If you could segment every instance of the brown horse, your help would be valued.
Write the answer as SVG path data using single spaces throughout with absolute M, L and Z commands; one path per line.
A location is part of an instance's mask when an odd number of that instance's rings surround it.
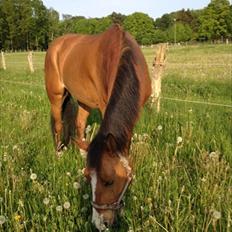
M 80 35 L 72 34 L 63 36 L 55 40 L 48 50 L 45 63 L 45 80 L 47 92 L 51 106 L 52 126 L 57 154 L 69 141 L 69 139 L 62 141 L 62 133 L 74 127 L 70 122 L 69 129 L 65 129 L 67 118 L 64 120 L 66 112 L 69 114 L 72 110 L 71 97 L 78 102 L 79 107 L 75 122 L 76 126 L 76 136 L 75 140 L 80 149 L 88 150 L 87 159 L 87 166 L 85 170 L 85 176 L 91 181 L 92 190 L 93 222 L 99 230 L 104 229 L 106 224 L 110 225 L 114 222 L 116 210 L 121 208 L 122 204 L 122 198 L 127 188 L 131 181 L 131 170 L 128 160 L 128 155 L 133 128 L 139 116 L 140 110 L 151 93 L 151 84 L 146 63 L 143 55 L 138 45 L 134 39 L 118 25 L 113 25 L 110 29 L 98 35 Z M 99 131 L 89 146 L 84 139 L 84 131 L 88 115 L 93 108 L 98 108 L 102 115 L 102 122 Z

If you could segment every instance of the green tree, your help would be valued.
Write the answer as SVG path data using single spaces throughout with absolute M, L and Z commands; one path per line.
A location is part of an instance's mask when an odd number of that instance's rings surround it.
M 48 11 L 48 20 L 49 24 L 48 22 L 49 28 L 49 41 L 51 41 L 56 37 L 59 35 L 59 13 L 55 10 L 52 8 L 51 7 Z
M 123 25 L 124 19 L 125 21 L 126 16 L 120 13 L 113 12 L 112 14 L 108 16 L 111 20 L 113 22 L 111 23 L 116 23 L 122 25 Z
M 174 25 L 168 29 L 167 34 L 168 32 L 168 40 L 169 42 L 185 42 L 191 40 L 192 36 L 192 31 L 189 25 L 178 22 Z M 175 41 L 175 37 L 176 37 L 176 41 Z
M 174 17 L 170 14 L 164 14 L 161 18 L 157 18 L 155 21 L 155 27 L 161 30 L 166 30 L 174 24 Z
M 9 49 L 11 50 L 16 49 L 16 41 L 17 35 L 18 21 L 19 15 L 18 17 L 15 1 L 11 0 L 2 0 L 1 3 L 1 17 L 2 33 L 1 31 L 2 37 L 3 39 L 2 44 L 5 49 Z
M 112 21 L 110 17 L 106 17 L 99 19 L 97 25 L 96 23 L 95 33 L 99 33 L 104 31 L 112 25 Z
M 154 20 L 146 14 L 138 12 L 136 12 L 131 15 L 127 16 L 123 24 L 124 28 L 132 34 L 138 42 L 140 44 L 148 45 L 153 43 L 154 37 L 154 31 L 155 33 L 154 26 Z
M 211 2 L 203 11 L 199 19 L 200 21 L 199 35 L 199 39 L 204 40 L 217 40 L 223 38 L 228 37 L 230 33 L 231 17 L 231 15 L 230 4 L 228 0 L 211 0 Z
M 19 48 L 28 50 L 32 41 L 33 37 L 31 37 L 31 33 L 30 33 L 33 26 L 33 23 L 31 1 L 29 0 L 22 0 L 17 2 L 19 3 L 16 5 L 17 9 L 17 11 L 19 14 L 18 24 L 17 31 L 17 38 L 18 36 L 17 43 L 17 49 L 19 49 Z

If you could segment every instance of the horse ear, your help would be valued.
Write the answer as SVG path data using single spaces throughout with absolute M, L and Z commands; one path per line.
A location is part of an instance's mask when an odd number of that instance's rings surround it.
M 108 151 L 113 152 L 113 154 L 116 150 L 117 146 L 115 138 L 113 135 L 114 134 L 109 133 L 106 138 L 105 141 L 106 146 Z

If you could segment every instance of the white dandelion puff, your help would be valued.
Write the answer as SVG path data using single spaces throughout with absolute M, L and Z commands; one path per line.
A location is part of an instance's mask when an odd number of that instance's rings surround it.
M 212 216 L 214 220 L 219 220 L 221 217 L 221 212 L 217 211 L 218 210 L 214 210 Z
M 44 205 L 48 205 L 50 201 L 49 198 L 44 198 L 43 201 Z
M 89 134 L 89 133 L 91 130 L 91 125 L 88 125 L 85 130 L 85 133 L 88 134 Z
M 69 209 L 71 205 L 70 202 L 66 201 L 66 203 L 65 201 L 63 205 L 64 209 Z
M 159 125 L 157 128 L 157 130 L 161 131 L 162 129 L 162 125 Z
M 219 152 L 215 151 L 217 152 L 213 152 L 209 153 L 209 158 L 213 160 L 218 160 L 219 158 Z
M 73 188 L 76 189 L 80 189 L 81 185 L 80 187 L 80 183 L 76 182 L 73 183 Z
M 69 172 L 66 173 L 67 176 L 71 176 L 71 173 Z
M 3 225 L 6 221 L 6 220 L 5 216 L 1 215 L 0 216 L 0 225 Z
M 177 139 L 177 144 L 183 143 L 181 142 L 183 141 L 182 137 L 178 136 Z
M 30 179 L 34 181 L 35 180 L 37 179 L 37 175 L 34 173 L 33 172 L 30 176 Z
M 84 194 L 83 197 L 83 199 L 87 200 L 89 197 L 89 195 L 88 194 Z

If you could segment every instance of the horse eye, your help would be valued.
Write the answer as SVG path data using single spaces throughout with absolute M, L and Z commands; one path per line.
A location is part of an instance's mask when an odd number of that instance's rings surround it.
M 113 181 L 108 181 L 103 184 L 105 185 L 103 186 L 108 187 L 113 185 Z

